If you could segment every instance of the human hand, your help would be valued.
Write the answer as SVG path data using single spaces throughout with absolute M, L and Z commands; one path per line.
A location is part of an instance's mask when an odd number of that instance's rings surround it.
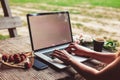
M 76 43 L 71 43 L 65 50 L 70 53 L 74 53 L 76 55 L 82 56 L 86 56 L 86 53 L 90 52 L 88 51 L 93 51 L 89 49 L 81 46 Z
M 63 50 L 57 50 L 53 51 L 53 52 L 52 56 L 55 57 L 56 57 L 62 61 L 66 64 L 70 64 L 70 60 L 73 59 L 72 57 L 67 51 Z

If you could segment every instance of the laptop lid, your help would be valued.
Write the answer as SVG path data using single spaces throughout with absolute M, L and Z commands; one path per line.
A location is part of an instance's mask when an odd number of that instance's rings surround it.
M 53 47 L 62 45 L 71 43 L 72 42 L 73 42 L 71 27 L 70 21 L 69 12 L 65 11 L 61 12 L 55 12 L 41 13 L 31 14 L 27 14 L 28 27 L 29 27 L 30 36 L 32 48 L 33 51 L 36 51 L 45 49 Z

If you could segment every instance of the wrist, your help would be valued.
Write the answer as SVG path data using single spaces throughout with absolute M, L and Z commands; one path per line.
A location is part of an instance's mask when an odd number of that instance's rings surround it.
M 78 56 L 89 57 L 90 52 L 88 51 L 79 51 Z
M 69 58 L 68 63 L 70 65 L 73 63 L 74 59 L 73 58 Z

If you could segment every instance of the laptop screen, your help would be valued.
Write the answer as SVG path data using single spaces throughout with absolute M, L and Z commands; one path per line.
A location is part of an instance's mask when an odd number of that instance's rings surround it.
M 60 45 L 72 42 L 73 41 L 72 38 L 71 26 L 70 24 L 69 13 L 67 12 L 54 12 L 50 13 L 43 13 L 33 14 L 29 14 L 27 15 L 28 23 L 30 34 L 32 45 L 32 49 L 34 50 L 38 50 L 47 48 Z

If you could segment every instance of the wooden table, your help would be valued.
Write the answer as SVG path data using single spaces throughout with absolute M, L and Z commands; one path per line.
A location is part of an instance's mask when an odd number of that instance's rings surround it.
M 0 80 L 55 80 L 69 76 L 67 73 L 62 71 L 58 72 L 54 70 L 49 67 L 50 68 L 44 69 L 46 70 L 37 71 L 32 68 L 28 70 L 21 69 L 9 68 L 1 69 L 0 67 Z M 16 38 L 12 38 L 2 41 L 0 41 L 0 53 L 6 53 L 10 54 L 8 53 L 12 53 L 15 54 L 13 53 L 25 52 L 32 51 L 31 48 L 30 44 L 30 40 L 29 37 L 14 37 Z
M 37 71 L 32 68 L 28 70 L 20 69 L 11 68 L 7 68 L 3 69 L 0 66 L 0 80 L 76 80 L 74 79 L 71 78 L 76 77 L 77 72 L 71 68 L 68 68 L 63 71 L 60 71 L 58 72 L 53 69 L 49 67 L 49 68 L 43 70 Z M 16 38 L 12 38 L 2 41 L 0 41 L 0 53 L 8 53 L 8 54 L 10 53 L 15 54 L 13 53 L 25 52 L 32 51 L 31 48 L 30 44 L 30 40 L 29 37 L 14 37 Z M 60 79 L 63 78 L 65 79 Z M 79 79 L 75 79 L 77 80 Z

